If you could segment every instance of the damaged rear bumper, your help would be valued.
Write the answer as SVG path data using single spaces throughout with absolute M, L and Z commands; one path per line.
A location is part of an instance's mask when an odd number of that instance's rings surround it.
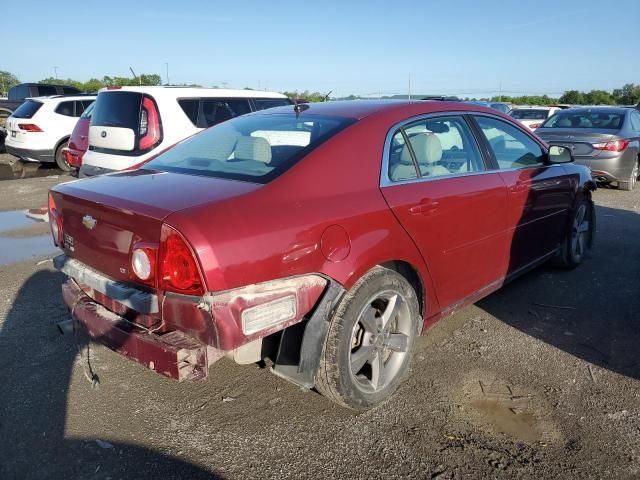
M 92 339 L 138 363 L 167 377 L 178 380 L 198 380 L 206 378 L 209 366 L 223 355 L 214 348 L 203 344 L 179 331 L 159 335 L 151 332 L 113 313 L 91 299 L 72 278 L 62 285 L 63 299 L 70 311 L 74 321 L 84 327 Z

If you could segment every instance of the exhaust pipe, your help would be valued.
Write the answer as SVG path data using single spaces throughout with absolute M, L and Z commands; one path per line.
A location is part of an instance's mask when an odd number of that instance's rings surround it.
M 61 321 L 56 323 L 56 327 L 57 327 L 61 335 L 70 334 L 74 333 L 73 332 L 73 320 L 71 319 L 66 319 L 68 320 Z

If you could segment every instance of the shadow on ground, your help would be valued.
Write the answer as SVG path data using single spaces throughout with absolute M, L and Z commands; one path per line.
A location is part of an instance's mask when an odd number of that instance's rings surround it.
M 90 478 L 94 479 L 119 478 L 187 479 L 222 478 L 217 474 L 152 450 L 117 442 L 99 443 L 97 439 L 75 440 L 65 438 L 65 426 L 68 392 L 77 351 L 73 340 L 63 341 L 54 327 L 54 323 L 68 318 L 68 313 L 62 304 L 60 294 L 52 293 L 52 288 L 57 292 L 63 280 L 63 275 L 49 271 L 38 271 L 25 282 L 11 308 L 0 333 L 0 476 L 4 479 L 51 478 Z M 127 406 L 112 406 L 126 412 Z
M 629 241 L 640 238 L 640 215 L 630 211 L 597 206 L 597 230 L 593 257 L 573 271 L 566 271 L 544 266 L 519 278 L 495 293 L 477 303 L 478 307 L 515 328 L 592 364 L 640 380 L 640 241 Z

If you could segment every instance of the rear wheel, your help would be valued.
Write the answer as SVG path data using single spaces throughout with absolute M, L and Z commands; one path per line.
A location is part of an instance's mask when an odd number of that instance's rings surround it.
M 572 214 L 572 218 L 570 227 L 562 243 L 557 259 L 559 266 L 570 269 L 577 267 L 590 255 L 593 244 L 595 228 L 595 210 L 592 203 L 585 199 L 581 199 L 577 204 Z
M 316 389 L 338 404 L 358 410 L 364 410 L 379 404 L 389 398 L 401 383 L 409 368 L 413 346 L 420 330 L 421 321 L 417 296 L 413 288 L 405 278 L 396 272 L 382 267 L 376 267 L 362 277 L 345 296 L 331 321 L 316 379 Z
M 623 181 L 618 182 L 618 186 L 620 190 L 630 191 L 634 189 L 636 185 L 640 171 L 639 170 L 639 160 L 636 160 L 632 171 L 628 181 L 622 182 Z
M 66 172 L 70 172 L 76 169 L 68 163 L 62 150 L 68 145 L 68 141 L 64 141 L 56 150 L 55 155 L 55 161 L 60 169 Z

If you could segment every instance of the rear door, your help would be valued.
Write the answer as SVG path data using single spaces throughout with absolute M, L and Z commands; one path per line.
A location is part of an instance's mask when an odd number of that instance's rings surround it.
M 509 230 L 510 250 L 507 266 L 507 272 L 512 273 L 528 265 L 555 250 L 565 229 L 568 210 L 571 206 L 573 198 L 571 178 L 561 165 L 545 165 L 546 149 L 525 131 L 512 123 L 492 116 L 477 114 L 473 116 L 485 140 L 494 164 L 500 173 L 508 192 L 507 226 Z
M 462 115 L 431 116 L 396 126 L 390 133 L 386 141 L 381 186 L 382 193 L 398 220 L 413 239 L 426 262 L 436 287 L 436 292 L 442 308 L 453 305 L 503 277 L 504 255 L 507 247 L 505 227 L 507 198 L 506 188 L 498 172 L 489 172 L 470 128 Z

